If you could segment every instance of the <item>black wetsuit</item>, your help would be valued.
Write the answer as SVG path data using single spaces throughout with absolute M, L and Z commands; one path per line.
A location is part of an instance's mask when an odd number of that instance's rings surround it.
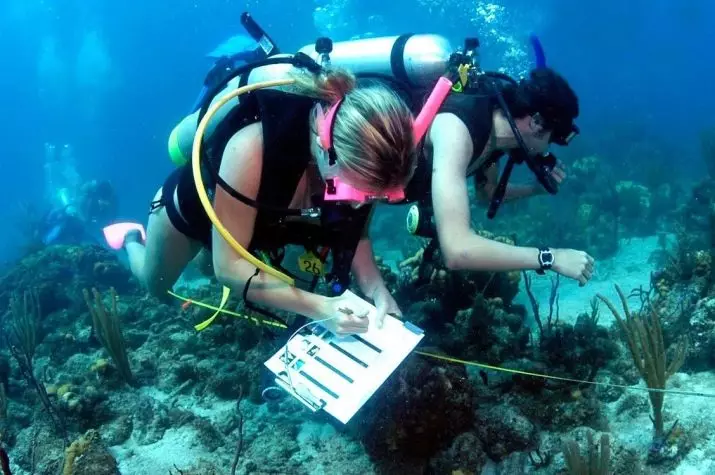
M 257 91 L 243 98 L 241 104 L 230 111 L 218 126 L 206 145 L 205 161 L 211 161 L 218 168 L 226 144 L 237 131 L 252 123 L 261 122 L 263 130 L 263 152 L 261 180 L 256 201 L 261 204 L 284 208 L 289 206 L 296 189 L 311 160 L 309 120 L 310 111 L 316 103 L 315 99 L 279 91 L 266 89 Z M 322 196 L 314 196 L 312 202 L 323 210 L 319 222 L 307 222 L 300 218 L 288 217 L 283 213 L 259 209 L 255 221 L 252 240 L 248 248 L 249 252 L 262 251 L 275 258 L 273 265 L 279 265 L 283 247 L 289 244 L 301 245 L 311 250 L 323 247 L 331 248 L 333 260 L 333 271 L 344 285 L 349 280 L 350 266 L 356 247 L 365 230 L 372 206 L 365 206 L 355 210 L 349 206 L 322 202 Z M 163 186 L 161 205 L 165 206 L 170 220 L 176 229 L 210 249 L 212 224 L 200 202 L 195 186 L 191 166 L 187 164 L 172 173 Z M 204 169 L 204 179 L 209 197 L 213 196 L 216 185 Z M 176 189 L 179 209 L 175 207 L 173 196 Z

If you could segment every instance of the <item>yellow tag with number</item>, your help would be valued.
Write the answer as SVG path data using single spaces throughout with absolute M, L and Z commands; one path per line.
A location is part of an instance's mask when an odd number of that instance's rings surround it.
M 468 82 L 469 76 L 468 76 L 470 68 L 470 65 L 466 64 L 463 64 L 458 67 L 458 73 L 462 87 L 466 86 Z
M 299 257 L 298 261 L 299 267 L 301 271 L 309 273 L 316 276 L 319 276 L 323 274 L 323 264 L 321 260 L 311 251 L 307 251 Z

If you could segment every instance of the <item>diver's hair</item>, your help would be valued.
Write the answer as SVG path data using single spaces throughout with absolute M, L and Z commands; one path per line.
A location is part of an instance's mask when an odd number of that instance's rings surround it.
M 568 82 L 560 75 L 550 68 L 542 67 L 531 71 L 528 78 L 521 81 L 515 86 L 508 86 L 502 91 L 505 101 L 514 118 L 521 118 L 538 113 L 542 115 L 546 122 L 544 128 L 549 129 L 565 122 L 569 123 L 579 115 L 579 105 L 578 98 Z
M 326 72 L 322 72 L 319 74 L 313 74 L 304 70 L 300 70 L 290 74 L 291 78 L 295 80 L 295 88 L 297 92 L 303 95 L 316 98 L 331 103 L 336 102 L 354 89 L 355 89 L 357 80 L 353 74 L 346 70 L 340 69 L 333 69 Z
M 406 185 L 416 167 L 417 158 L 413 134 L 413 114 L 403 99 L 390 89 L 378 83 L 358 87 L 355 75 L 343 69 L 332 69 L 316 75 L 302 72 L 291 75 L 296 81 L 295 85 L 299 93 L 322 100 L 329 106 L 341 99 L 344 99 L 336 115 L 333 130 L 333 143 L 339 169 L 356 175 L 376 189 L 383 189 Z

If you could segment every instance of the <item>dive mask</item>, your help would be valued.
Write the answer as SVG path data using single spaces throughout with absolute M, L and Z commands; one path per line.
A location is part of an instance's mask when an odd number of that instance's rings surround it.
M 568 124 L 564 124 L 564 126 L 558 126 L 554 127 L 551 137 L 550 142 L 562 146 L 568 146 L 575 137 L 579 135 L 580 131 L 579 127 L 574 123 L 571 120 Z

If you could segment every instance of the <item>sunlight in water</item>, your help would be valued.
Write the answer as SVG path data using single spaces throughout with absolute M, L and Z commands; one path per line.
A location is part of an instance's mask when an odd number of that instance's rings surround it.
M 99 90 L 106 89 L 112 73 L 112 62 L 105 44 L 103 40 L 97 31 L 90 31 L 85 34 L 80 48 L 77 54 L 75 66 L 75 79 L 78 86 L 95 90 Z

